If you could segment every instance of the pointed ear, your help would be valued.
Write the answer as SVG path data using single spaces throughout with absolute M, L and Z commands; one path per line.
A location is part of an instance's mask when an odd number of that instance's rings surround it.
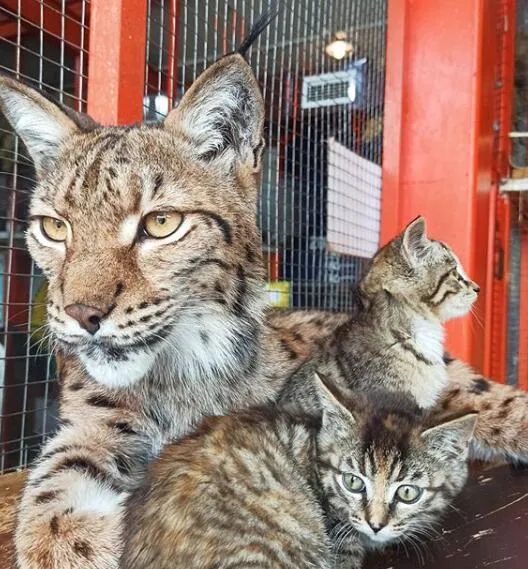
M 21 138 L 34 162 L 38 174 L 41 174 L 48 164 L 56 158 L 61 144 L 71 135 L 83 129 L 93 128 L 96 124 L 84 115 L 78 115 L 73 110 L 64 108 L 58 103 L 53 102 L 37 91 L 16 80 L 0 75 L 0 108 L 16 132 Z
M 331 384 L 322 374 L 315 372 L 313 379 L 313 384 L 317 400 L 321 411 L 322 424 L 321 431 L 329 431 L 336 434 L 340 432 L 349 432 L 352 425 L 356 426 L 357 422 L 351 410 L 343 402 L 343 396 L 336 387 Z
M 223 58 L 203 72 L 186 93 L 178 107 L 171 111 L 165 121 L 166 128 L 174 130 L 185 137 L 196 149 L 197 155 L 204 161 L 220 160 L 230 168 L 237 165 L 245 165 L 256 173 L 260 168 L 260 158 L 262 151 L 262 135 L 264 116 L 264 105 L 260 88 L 248 63 L 238 53 Z
M 473 435 L 477 420 L 478 415 L 475 413 L 470 413 L 444 423 L 436 425 L 422 432 L 421 436 L 431 452 L 440 458 L 446 460 L 457 458 L 467 459 L 469 443 Z
M 425 220 L 421 215 L 408 224 L 402 234 L 402 251 L 407 261 L 412 265 L 419 261 L 426 251 L 430 244 L 430 242 L 426 234 L 426 224 Z

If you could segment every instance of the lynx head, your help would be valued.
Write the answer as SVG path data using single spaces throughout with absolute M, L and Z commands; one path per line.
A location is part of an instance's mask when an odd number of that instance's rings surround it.
M 315 378 L 322 410 L 322 421 L 318 439 L 318 466 L 320 483 L 328 505 L 330 517 L 337 522 L 335 530 L 341 532 L 351 527 L 358 531 L 368 547 L 379 547 L 405 538 L 427 534 L 427 528 L 435 523 L 464 485 L 467 477 L 467 460 L 468 446 L 476 421 L 475 413 L 429 428 L 414 403 L 405 397 L 381 391 L 361 399 L 348 400 L 319 378 Z
M 410 303 L 419 312 L 431 314 L 443 322 L 467 313 L 476 299 L 479 291 L 478 285 L 469 279 L 454 252 L 446 244 L 428 238 L 426 234 L 426 226 L 424 218 L 418 217 L 407 226 L 403 232 L 378 251 L 360 285 L 362 291 L 368 296 L 384 291 L 396 299 Z
M 206 69 L 161 126 L 104 127 L 45 98 L 42 94 L 10 78 L 0 77 L 0 103 L 4 113 L 25 144 L 36 166 L 38 183 L 31 199 L 27 242 L 33 258 L 49 280 L 49 328 L 65 349 L 76 352 L 93 379 L 116 388 L 138 380 L 163 359 L 163 351 L 170 351 L 179 372 L 218 376 L 250 367 L 262 309 L 260 242 L 255 223 L 255 203 L 262 145 L 263 99 L 251 69 L 240 55 L 230 55 Z

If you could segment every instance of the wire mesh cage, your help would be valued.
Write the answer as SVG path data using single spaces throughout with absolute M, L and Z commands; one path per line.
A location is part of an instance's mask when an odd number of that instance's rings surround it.
M 528 389 L 528 325 L 524 308 L 528 279 L 528 102 L 528 0 L 518 0 L 515 4 L 516 11 L 514 86 L 513 91 L 512 112 L 511 155 L 510 159 L 512 184 L 516 184 L 519 191 L 511 193 L 509 197 L 513 212 L 510 233 L 510 252 L 508 329 L 508 382 Z
M 514 84 L 514 93 L 512 123 L 513 131 L 525 135 L 513 138 L 512 143 L 512 165 L 517 168 L 528 168 L 528 151 L 527 147 L 528 141 L 528 100 L 528 2 L 525 0 L 517 0 L 516 7 L 516 32 Z
M 386 11 L 386 0 L 297 0 L 284 4 L 284 10 L 259 39 L 250 52 L 250 61 L 264 90 L 266 106 L 265 134 L 268 148 L 264 166 L 258 209 L 268 276 L 268 291 L 271 304 L 280 307 L 346 310 L 352 303 L 351 285 L 359 278 L 367 259 L 378 246 L 381 182 Z M 0 116 L 0 266 L 2 293 L 0 364 L 0 472 L 24 466 L 35 457 L 42 442 L 56 428 L 56 394 L 55 369 L 45 331 L 46 282 L 31 261 L 24 242 L 28 197 L 34 182 L 34 169 L 21 143 Z M 221 55 L 234 51 L 253 22 L 267 9 L 269 0 L 147 0 L 148 17 L 144 102 L 144 119 L 157 122 L 179 101 L 196 76 Z M 10 73 L 78 110 L 85 110 L 88 76 L 90 0 L 0 0 L 0 69 Z
M 4 117 L 0 115 L 0 279 L 2 305 L 0 320 L 0 472 L 26 465 L 35 455 L 46 436 L 55 428 L 54 366 L 45 332 L 46 311 L 45 307 L 46 283 L 27 252 L 24 238 L 29 194 L 34 184 L 34 172 L 32 164 L 18 138 L 13 134 Z M 88 22 L 89 0 L 32 0 L 28 1 L 2 0 L 0 4 L 0 69 L 51 95 L 77 110 L 84 110 L 86 103 L 88 48 Z
M 268 273 L 268 290 L 271 303 L 282 307 L 346 310 L 352 302 L 351 284 L 357 280 L 365 263 L 378 246 L 380 206 L 386 13 L 386 0 L 334 0 L 326 3 L 315 0 L 297 0 L 285 4 L 279 17 L 272 21 L 250 52 L 250 61 L 264 92 L 266 104 L 265 135 L 268 149 L 263 171 L 258 213 Z M 148 35 L 145 82 L 145 119 L 158 121 L 180 100 L 185 90 L 205 67 L 224 54 L 235 51 L 250 26 L 270 5 L 264 0 L 150 0 L 148 6 Z

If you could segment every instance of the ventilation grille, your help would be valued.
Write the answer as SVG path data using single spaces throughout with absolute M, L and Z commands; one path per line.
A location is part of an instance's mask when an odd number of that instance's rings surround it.
M 355 70 L 351 70 L 304 77 L 303 81 L 302 104 L 303 109 L 327 107 L 353 103 L 356 99 L 356 74 Z

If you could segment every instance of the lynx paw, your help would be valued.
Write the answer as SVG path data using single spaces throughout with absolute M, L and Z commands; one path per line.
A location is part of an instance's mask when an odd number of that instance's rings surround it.
M 60 514 L 42 515 L 31 521 L 21 524 L 17 533 L 16 540 L 19 568 L 24 569 L 117 569 L 121 548 L 121 543 L 119 522 L 120 516 L 116 515 L 111 516 L 82 513 L 78 514 L 66 510 Z

